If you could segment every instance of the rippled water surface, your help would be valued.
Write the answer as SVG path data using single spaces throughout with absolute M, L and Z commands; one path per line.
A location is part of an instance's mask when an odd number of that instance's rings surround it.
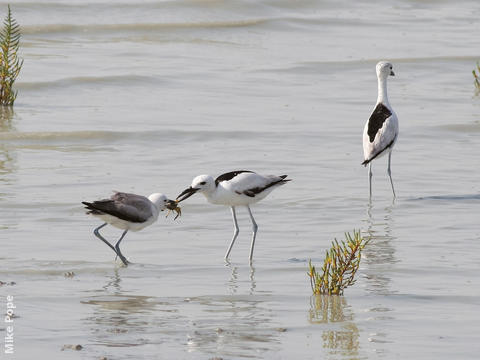
M 19 95 L 13 110 L 0 109 L 0 274 L 1 314 L 6 313 L 6 296 L 14 296 L 14 354 L 6 358 L 111 359 L 477 359 L 480 348 L 478 337 L 480 315 L 480 254 L 479 206 L 480 98 L 475 95 L 471 71 L 480 56 L 480 2 L 411 0 L 371 1 L 222 1 L 218 0 L 150 1 L 11 1 L 13 13 L 23 30 L 21 54 L 25 60 L 17 86 Z M 147 194 L 161 191 L 174 198 L 200 173 L 218 174 L 244 168 L 267 174 L 288 174 L 292 181 L 252 208 L 259 226 L 253 265 L 248 264 L 251 225 L 245 209 L 238 209 L 240 235 L 227 265 L 222 259 L 233 232 L 229 209 L 208 204 L 200 194 L 185 202 L 181 219 L 160 217 L 157 224 L 124 238 L 122 250 L 133 263 L 127 269 L 114 260 L 113 253 L 91 233 L 101 222 L 85 215 L 80 202 L 106 197 L 114 190 Z M 393 202 L 384 157 L 374 163 L 374 197 L 369 204 L 366 168 L 362 167 L 362 130 L 376 100 L 375 63 L 383 58 L 393 62 L 396 76 L 389 79 L 389 98 L 400 120 L 400 135 L 391 160 L 398 198 Z M 308 259 L 319 265 L 332 239 L 356 228 L 372 238 L 362 261 L 358 282 L 341 297 L 312 298 L 306 271 Z M 121 231 L 106 227 L 103 234 L 113 240 Z M 5 337 L 7 324 L 1 322 L 0 337 Z M 62 349 L 80 343 L 82 350 Z M 7 3 L 0 3 L 4 15 Z

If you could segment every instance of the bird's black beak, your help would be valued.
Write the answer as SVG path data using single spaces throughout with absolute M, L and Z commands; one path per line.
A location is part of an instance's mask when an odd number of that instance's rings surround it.
M 394 74 L 393 70 L 391 70 L 390 75 L 391 76 L 395 76 L 395 72 Z
M 183 192 L 177 196 L 176 201 L 178 203 L 185 200 L 196 193 L 199 189 L 198 189 L 190 187 L 186 189 Z

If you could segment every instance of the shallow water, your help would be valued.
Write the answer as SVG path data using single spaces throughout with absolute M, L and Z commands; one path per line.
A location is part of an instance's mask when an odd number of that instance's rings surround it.
M 16 306 L 14 324 L 15 355 L 10 358 L 30 359 L 41 351 L 42 357 L 76 359 L 213 359 L 294 359 L 473 359 L 478 357 L 480 241 L 478 223 L 479 205 L 480 99 L 474 92 L 471 70 L 479 58 L 480 6 L 477 1 L 304 1 L 155 1 L 11 1 L 14 16 L 23 28 L 22 56 L 26 59 L 18 84 L 19 95 L 13 111 L 2 110 L 0 125 L 0 222 L 2 299 L 12 295 Z M 249 267 L 250 223 L 245 210 L 239 209 L 240 235 L 227 265 L 222 259 L 233 231 L 229 210 L 208 204 L 200 194 L 185 202 L 181 219 L 163 218 L 141 232 L 128 234 L 121 249 L 133 263 L 127 269 L 114 262 L 112 252 L 91 234 L 98 221 L 85 215 L 79 202 L 105 197 L 114 189 L 145 194 L 160 191 L 174 198 L 200 173 L 215 175 L 243 167 L 267 174 L 288 174 L 293 180 L 252 208 L 259 226 L 253 265 Z M 398 198 L 393 203 L 384 158 L 374 162 L 374 197 L 369 204 L 366 168 L 362 167 L 361 133 L 376 99 L 375 63 L 382 58 L 394 62 L 396 77 L 389 79 L 389 98 L 400 119 L 400 135 L 391 160 Z M 342 298 L 312 298 L 306 273 L 308 259 L 319 265 L 332 239 L 356 228 L 371 237 L 357 282 Z M 121 235 L 119 230 L 105 228 L 104 235 L 112 240 Z M 62 349 L 65 344 L 82 344 L 83 350 Z M 0 335 L 6 334 L 6 324 L 1 324 Z

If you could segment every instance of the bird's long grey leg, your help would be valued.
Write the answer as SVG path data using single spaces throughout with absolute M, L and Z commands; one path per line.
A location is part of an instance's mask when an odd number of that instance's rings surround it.
M 117 254 L 125 265 L 128 265 L 129 263 L 128 261 L 121 252 L 120 248 L 119 246 L 124 237 L 128 231 L 129 230 L 125 230 L 118 241 L 117 242 L 115 246 L 116 252 Z
M 389 176 L 391 184 L 393 195 L 394 198 L 396 198 L 395 189 L 394 191 L 394 186 L 391 174 L 391 157 L 392 151 L 389 152 L 388 161 L 388 165 L 387 172 Z
M 368 171 L 369 187 L 369 194 L 371 200 L 372 194 L 372 162 L 370 162 L 368 167 Z
M 246 206 L 250 216 L 252 223 L 252 228 L 253 232 L 251 245 L 250 250 L 249 259 L 250 263 L 252 262 L 254 246 L 255 244 L 256 235 L 258 228 L 258 226 L 252 214 L 250 207 L 248 205 Z
M 234 234 L 230 244 L 227 251 L 225 255 L 225 259 L 228 259 L 230 253 L 236 239 L 238 235 L 239 231 L 239 229 L 236 216 L 235 207 L 233 206 L 232 205 L 231 210 L 232 216 L 234 224 Z
M 101 240 L 106 244 L 118 255 L 116 250 L 114 246 L 107 241 L 99 232 L 99 230 L 107 225 L 107 223 L 105 223 L 94 229 L 94 232 L 95 236 Z

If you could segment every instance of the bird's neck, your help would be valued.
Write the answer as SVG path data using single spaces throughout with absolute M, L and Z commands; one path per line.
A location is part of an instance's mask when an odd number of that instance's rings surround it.
M 213 189 L 215 190 L 207 191 L 203 191 L 202 194 L 204 195 L 208 202 L 213 203 L 215 203 L 215 201 L 217 197 L 219 192 L 218 193 L 218 188 Z
M 378 80 L 378 91 L 377 104 L 380 103 L 387 105 L 389 105 L 389 103 L 387 93 L 387 79 L 385 78 L 379 77 Z
M 158 207 L 157 204 L 152 204 L 152 213 L 155 218 L 159 218 L 158 217 L 160 213 L 159 205 Z

